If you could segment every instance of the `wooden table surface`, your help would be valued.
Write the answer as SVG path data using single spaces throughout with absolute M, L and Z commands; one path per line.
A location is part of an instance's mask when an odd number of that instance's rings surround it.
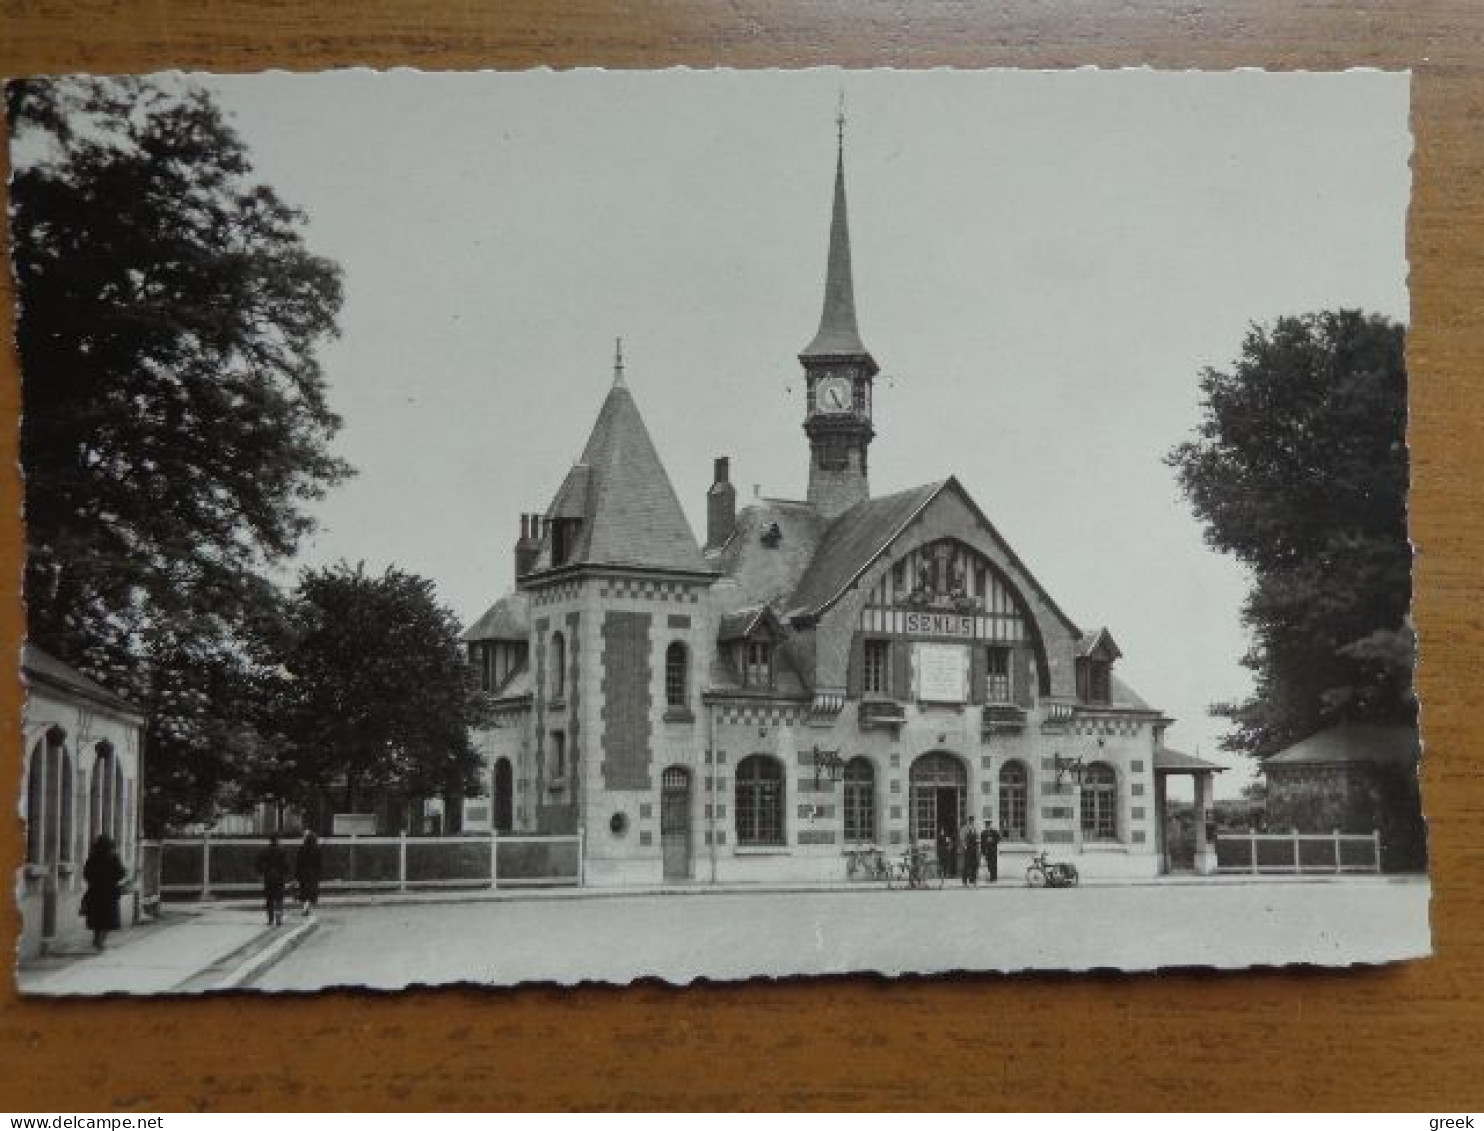
M 1303 1108 L 1445 1110 L 1484 1109 L 1484 947 L 1484 781 L 1471 712 L 1479 708 L 1484 612 L 1480 599 L 1484 478 L 1484 326 L 1484 6 L 1472 0 L 1392 2 L 1005 0 L 991 4 L 753 0 L 660 4 L 639 1 L 477 4 L 444 0 L 293 4 L 268 0 L 0 0 L 0 73 L 306 69 L 359 65 L 452 68 L 552 66 L 1122 66 L 1327 69 L 1361 66 L 1413 69 L 1414 195 L 1410 219 L 1413 496 L 1425 742 L 1425 804 L 1431 820 L 1436 958 L 1386 969 L 1085 976 L 961 977 L 894 982 L 862 978 L 715 986 L 436 991 L 380 996 L 343 993 L 276 1001 L 234 996 L 207 1001 L 28 1003 L 0 990 L 0 1109 L 49 1111 L 581 1107 Z M 0 350 L 0 577 L 20 577 L 14 359 Z M 19 685 L 9 671 L 0 692 L 5 721 L 0 796 L 19 786 Z M 0 654 L 14 656 L 23 616 L 13 582 L 0 602 Z M 8 870 L 21 860 L 21 825 L 8 818 L 0 862 Z M 0 337 L 9 342 L 9 272 L 0 272 Z M 16 913 L 5 899 L 0 928 L 14 938 Z

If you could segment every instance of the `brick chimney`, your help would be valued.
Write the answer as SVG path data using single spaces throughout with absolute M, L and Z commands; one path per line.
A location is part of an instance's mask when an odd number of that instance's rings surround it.
M 707 493 L 707 550 L 716 549 L 723 545 L 731 535 L 735 527 L 736 509 L 736 492 L 729 480 L 729 457 L 717 457 L 714 462 L 714 481 Z
M 520 535 L 515 547 L 515 576 L 519 578 L 531 572 L 536 563 L 540 551 L 539 526 L 539 516 L 531 514 L 521 514 L 520 519 Z

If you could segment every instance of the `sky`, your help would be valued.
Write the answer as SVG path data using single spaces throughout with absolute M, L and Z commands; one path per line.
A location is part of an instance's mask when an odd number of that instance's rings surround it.
M 803 497 L 808 472 L 799 353 L 819 323 L 841 94 L 855 287 L 861 335 L 879 363 L 870 480 L 877 495 L 955 474 L 1055 600 L 1085 630 L 1106 625 L 1122 648 L 1121 677 L 1176 720 L 1168 744 L 1231 765 L 1216 794 L 1233 797 L 1252 775 L 1244 760 L 1216 749 L 1225 727 L 1206 707 L 1249 691 L 1239 610 L 1249 581 L 1236 562 L 1209 549 L 1163 457 L 1199 424 L 1201 370 L 1230 366 L 1250 325 L 1313 310 L 1353 306 L 1407 321 L 1405 218 L 1410 186 L 1407 75 L 1394 73 L 883 71 L 760 71 L 277 74 L 206 78 L 251 150 L 258 175 L 307 216 L 306 242 L 345 270 L 341 336 L 323 350 L 331 403 L 345 422 L 333 448 L 360 472 L 314 510 L 321 525 L 298 564 L 358 561 L 423 573 L 466 624 L 511 587 L 519 514 L 544 510 L 584 443 L 610 382 L 615 338 L 623 337 L 627 380 L 698 536 L 714 456 L 729 455 L 740 496 Z

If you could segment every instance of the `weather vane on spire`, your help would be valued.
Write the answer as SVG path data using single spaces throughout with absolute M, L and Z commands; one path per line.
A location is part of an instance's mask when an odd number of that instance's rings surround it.
M 622 346 L 622 338 L 618 336 L 615 340 L 614 384 L 619 385 L 624 383 L 624 366 Z
M 845 105 L 845 93 L 842 87 L 839 91 L 838 96 L 836 122 L 837 128 L 837 146 L 843 150 L 843 136 L 846 122 Z

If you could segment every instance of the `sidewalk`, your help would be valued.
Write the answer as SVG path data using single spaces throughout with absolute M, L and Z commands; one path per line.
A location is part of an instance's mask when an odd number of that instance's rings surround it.
M 62 940 L 58 949 L 46 957 L 26 961 L 17 967 L 17 982 L 20 993 L 48 996 L 94 996 L 112 993 L 158 994 L 172 992 L 192 993 L 240 986 L 278 959 L 314 929 L 317 921 L 296 918 L 275 929 L 265 926 L 261 909 L 214 905 L 166 905 L 161 919 L 110 935 L 105 951 L 94 952 L 86 935 Z
M 766 881 L 713 883 L 698 880 L 678 883 L 621 886 L 483 887 L 394 890 L 322 891 L 320 908 L 347 908 L 394 905 L 440 905 L 466 903 L 595 900 L 612 900 L 639 897 L 700 897 L 718 895 L 825 894 L 871 894 L 891 891 L 883 881 Z M 1144 878 L 1083 879 L 1081 888 L 1331 884 L 1366 885 L 1427 882 L 1427 877 L 1419 874 L 1309 873 L 1296 875 L 1232 873 L 1203 876 L 1185 873 Z M 1023 889 L 1027 886 L 1020 870 L 1010 874 L 1003 870 L 998 883 L 993 885 L 982 879 L 977 889 L 964 889 L 957 880 L 944 881 L 943 890 Z M 213 903 L 187 906 L 246 909 L 257 904 L 226 898 Z

